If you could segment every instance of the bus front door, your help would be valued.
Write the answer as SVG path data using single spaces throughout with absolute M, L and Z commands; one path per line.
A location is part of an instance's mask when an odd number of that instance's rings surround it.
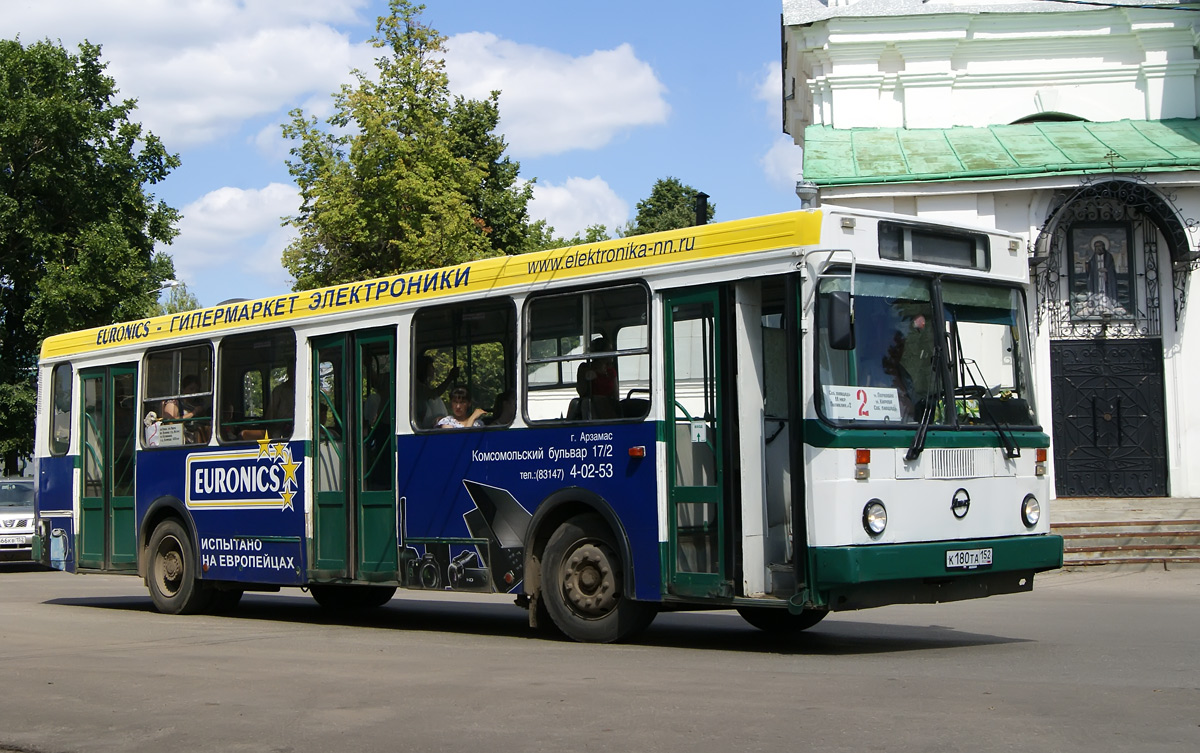
M 365 581 L 394 581 L 398 575 L 397 522 L 395 495 L 394 363 L 395 341 L 394 330 L 373 330 L 314 338 L 313 404 L 314 446 L 311 467 L 316 468 L 312 579 L 320 581 L 354 580 Z
M 110 570 L 135 570 L 137 566 L 137 530 L 134 489 L 136 447 L 139 423 L 136 398 L 137 364 L 124 364 L 80 371 L 82 396 L 81 426 L 82 448 L 81 501 L 76 565 L 81 569 Z
M 722 400 L 718 386 L 722 384 L 720 342 L 719 296 L 715 290 L 668 295 L 665 306 L 666 398 L 671 418 L 667 431 L 669 494 L 668 591 L 675 595 L 699 597 L 725 597 L 733 595 L 725 555 L 726 504 L 724 497 L 723 447 L 721 426 Z

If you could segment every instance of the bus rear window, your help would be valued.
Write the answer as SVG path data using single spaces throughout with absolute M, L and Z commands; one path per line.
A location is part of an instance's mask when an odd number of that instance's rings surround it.
M 61 364 L 54 367 L 52 378 L 52 399 L 51 412 L 50 451 L 52 456 L 63 456 L 68 452 L 71 436 L 71 415 L 73 370 L 70 364 Z

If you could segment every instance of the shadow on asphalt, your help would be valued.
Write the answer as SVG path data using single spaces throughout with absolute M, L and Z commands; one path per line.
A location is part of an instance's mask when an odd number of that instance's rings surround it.
M 31 572 L 49 572 L 52 570 L 37 563 L 29 562 L 0 562 L 0 574 Z
M 831 616 L 814 628 L 789 636 L 770 635 L 752 627 L 731 611 L 661 613 L 650 627 L 627 644 L 687 649 L 830 656 L 880 654 L 1020 643 L 1029 639 L 966 632 L 942 625 L 912 625 L 854 621 L 854 612 Z M 335 613 L 321 607 L 305 596 L 247 594 L 234 612 L 219 616 L 178 617 L 182 619 L 250 620 L 301 625 L 335 625 L 382 630 L 419 631 L 569 642 L 553 630 L 532 630 L 528 625 L 526 611 L 511 604 L 430 600 L 399 596 L 382 608 L 368 611 Z M 53 605 L 154 613 L 149 596 L 123 596 L 119 597 L 59 598 L 44 602 Z

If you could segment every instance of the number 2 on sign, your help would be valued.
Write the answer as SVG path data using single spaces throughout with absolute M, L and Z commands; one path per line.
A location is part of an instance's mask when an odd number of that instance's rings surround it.
M 867 393 L 862 389 L 858 389 L 855 397 L 860 401 L 858 412 L 858 416 L 865 416 L 869 417 L 870 414 L 867 408 Z

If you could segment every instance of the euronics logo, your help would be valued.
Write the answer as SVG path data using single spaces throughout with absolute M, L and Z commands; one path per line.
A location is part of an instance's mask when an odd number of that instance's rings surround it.
M 224 452 L 190 454 L 187 459 L 187 487 L 185 503 L 189 509 L 293 509 L 293 499 L 300 487 L 298 472 L 304 460 L 293 460 L 290 448 L 284 443 L 272 443 L 268 438 L 258 441 L 258 447 Z

